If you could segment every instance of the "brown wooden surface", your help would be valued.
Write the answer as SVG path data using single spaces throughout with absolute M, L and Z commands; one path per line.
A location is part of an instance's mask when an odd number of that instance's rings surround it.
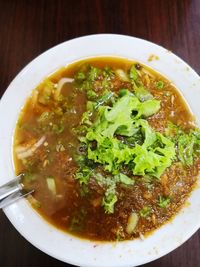
M 0 0 L 0 95 L 2 95 L 10 82 L 23 67 L 31 60 L 45 50 L 59 43 L 78 36 L 97 33 L 120 33 L 143 38 L 164 46 L 177 54 L 187 62 L 200 74 L 200 0 L 132 0 L 128 1 L 108 0 L 101 1 L 95 0 L 88 1 L 84 0 L 80 1 L 72 0 L 31 0 L 27 1 L 17 0 Z M 1 210 L 0 212 L 0 267 L 6 267 L 21 266 L 19 267 L 46 266 L 68 266 L 52 258 L 39 251 L 18 234 Z M 200 246 L 199 231 L 193 237 L 178 249 L 164 257 L 144 266 L 153 267 L 200 267 Z

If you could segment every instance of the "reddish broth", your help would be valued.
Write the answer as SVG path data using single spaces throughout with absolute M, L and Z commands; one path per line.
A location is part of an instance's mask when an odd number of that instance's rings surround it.
M 173 217 L 178 212 L 185 202 L 195 183 L 199 168 L 199 162 L 197 158 L 191 167 L 184 167 L 178 162 L 174 162 L 161 177 L 160 181 L 149 182 L 147 177 L 134 176 L 135 182 L 133 189 L 120 183 L 117 187 L 118 200 L 113 214 L 106 214 L 101 206 L 102 194 L 102 188 L 98 186 L 92 177 L 89 183 L 89 194 L 84 196 L 79 183 L 75 178 L 77 167 L 74 156 L 80 143 L 71 129 L 78 126 L 82 115 L 86 108 L 86 92 L 78 92 L 73 84 L 67 82 L 62 88 L 61 94 L 65 100 L 55 102 L 48 91 L 45 100 L 42 94 L 44 88 L 52 85 L 49 81 L 55 84 L 63 77 L 73 78 L 75 74 L 83 64 L 90 64 L 95 67 L 102 68 L 109 66 L 114 70 L 121 69 L 127 72 L 135 62 L 118 58 L 93 58 L 71 64 L 48 77 L 48 82 L 44 81 L 35 89 L 21 111 L 15 132 L 14 143 L 14 156 L 16 175 L 25 171 L 26 175 L 24 182 L 26 188 L 36 189 L 30 200 L 32 205 L 42 217 L 58 228 L 83 238 L 106 241 L 133 239 L 154 230 Z M 138 64 L 144 86 L 148 89 L 155 98 L 161 101 L 161 107 L 158 113 L 147 119 L 152 128 L 163 134 L 169 120 L 187 130 L 193 128 L 193 118 L 184 100 L 172 83 L 158 73 L 144 66 Z M 17 151 L 24 147 L 29 147 L 37 142 L 42 136 L 46 140 L 29 156 L 22 159 L 18 157 Z M 128 234 L 126 230 L 129 216 L 133 211 L 138 214 L 139 218 L 137 225 L 133 233 Z M 122 88 L 130 88 L 130 83 L 115 78 L 112 90 L 117 92 Z M 171 200 L 167 208 L 163 208 L 158 205 L 158 200 L 161 195 L 165 197 L 170 196 Z M 56 195 L 47 187 L 47 178 L 54 179 L 56 190 Z M 159 90 L 155 85 L 161 80 L 165 83 L 164 88 Z M 45 112 L 49 116 L 46 120 L 40 117 L 42 113 L 45 118 Z M 144 207 L 150 207 L 152 211 L 144 210 Z

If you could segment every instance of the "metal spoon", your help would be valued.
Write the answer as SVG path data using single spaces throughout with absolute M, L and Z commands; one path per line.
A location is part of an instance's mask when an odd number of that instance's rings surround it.
M 25 174 L 21 174 L 9 182 L 0 187 L 0 209 L 5 207 L 11 204 L 24 197 L 25 197 L 34 192 L 34 190 L 29 191 L 25 190 L 23 185 L 22 183 L 22 179 L 24 175 Z

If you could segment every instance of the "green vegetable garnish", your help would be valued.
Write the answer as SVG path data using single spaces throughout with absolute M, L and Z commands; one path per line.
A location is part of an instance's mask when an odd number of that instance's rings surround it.
M 57 134 L 59 134 L 63 132 L 65 128 L 65 127 L 61 122 L 59 125 L 55 124 L 53 124 L 52 129 L 52 131 L 56 133 Z
M 103 95 L 96 100 L 96 104 L 94 106 L 95 110 L 96 109 L 101 105 L 105 104 L 113 97 L 114 93 L 112 92 L 106 91 Z
M 158 81 L 156 84 L 157 89 L 163 89 L 164 85 L 164 82 L 162 81 Z
M 75 77 L 76 80 L 81 81 L 86 79 L 86 77 L 84 73 L 80 71 L 80 73 L 79 71 Z
M 106 213 L 110 213 L 109 214 L 114 212 L 114 206 L 117 201 L 117 197 L 115 193 L 115 192 L 106 191 L 105 196 L 103 199 L 102 206 L 103 206 Z
M 190 166 L 193 164 L 195 158 L 196 158 L 200 151 L 200 130 L 198 129 L 191 130 L 187 133 L 183 131 L 180 127 L 177 126 L 172 123 L 168 123 L 168 126 L 166 130 L 166 135 L 168 135 L 173 141 L 176 144 L 177 148 L 177 158 L 181 161 L 183 165 Z
M 170 198 L 166 197 L 160 196 L 158 202 L 158 206 L 162 208 L 167 208 L 169 206 L 170 202 Z
M 172 94 L 168 91 L 164 91 L 166 92 L 163 92 L 163 95 L 168 97 Z
M 147 90 L 143 87 L 141 85 L 139 88 L 138 86 L 135 90 L 135 94 L 138 99 L 143 102 L 147 100 L 153 99 L 153 95 Z
M 99 173 L 94 174 L 94 175 L 98 184 L 107 190 L 105 190 L 105 195 L 102 202 L 102 206 L 103 206 L 106 213 L 113 213 L 114 211 L 114 205 L 117 201 L 118 197 L 117 199 L 116 187 L 117 183 L 121 183 L 127 185 L 134 185 L 134 180 L 122 173 L 120 173 L 114 176 L 109 176 L 105 177 L 101 174 Z
M 115 204 L 117 200 L 116 188 L 116 184 L 121 182 L 127 185 L 134 185 L 134 180 L 120 172 L 121 167 L 126 165 L 133 175 L 144 175 L 148 174 L 159 178 L 168 166 L 170 166 L 175 155 L 174 143 L 160 133 L 155 132 L 144 118 L 151 116 L 160 110 L 160 101 L 153 99 L 149 99 L 142 102 L 133 94 L 125 89 L 120 91 L 120 97 L 117 98 L 112 106 L 106 106 L 104 101 L 110 100 L 111 94 L 106 93 L 101 99 L 97 100 L 97 104 L 90 102 L 87 105 L 88 110 L 83 114 L 82 123 L 86 123 L 87 127 L 85 136 L 78 137 L 80 141 L 86 144 L 87 150 L 85 155 L 86 159 L 99 164 L 103 167 L 105 171 L 114 176 L 97 178 L 98 183 L 105 187 L 106 189 L 102 204 L 107 213 L 113 212 Z M 92 172 L 86 165 L 77 172 L 76 177 L 82 185 L 89 182 Z M 128 138 L 136 139 L 132 146 L 128 145 Z M 118 140 L 117 135 L 123 136 L 125 143 Z M 95 120 L 91 123 L 91 114 L 95 114 Z
M 82 209 L 75 211 L 74 215 L 71 220 L 69 229 L 73 232 L 82 231 L 85 226 L 85 218 L 87 214 L 86 210 L 84 208 L 80 208 Z
M 110 68 L 106 67 L 102 69 L 88 65 L 83 65 L 85 66 L 82 66 L 80 71 L 75 75 L 75 80 L 77 88 L 78 89 L 87 93 L 87 98 L 90 100 L 97 101 L 95 100 L 99 97 L 95 90 L 95 83 L 98 88 L 101 88 L 105 90 L 105 91 L 109 89 L 111 85 L 111 82 L 115 75 L 113 71 Z
M 139 213 L 141 217 L 145 218 L 149 216 L 150 215 L 152 211 L 151 207 L 147 206 L 144 206 L 140 211 Z
M 91 100 L 96 98 L 97 96 L 97 95 L 92 89 L 88 89 L 90 90 L 87 90 L 87 95 L 88 99 L 90 99 Z
M 81 168 L 80 168 L 78 172 L 76 173 L 76 177 L 75 177 L 78 181 L 79 179 L 79 181 L 81 185 L 83 184 L 87 184 L 89 180 L 92 173 L 92 171 L 89 167 L 85 166 Z
M 88 78 L 91 82 L 92 81 L 96 80 L 99 75 L 101 72 L 101 70 L 95 67 L 91 66 L 90 69 L 88 76 Z
M 151 128 L 146 120 L 139 118 L 143 115 L 146 115 L 149 106 L 149 115 L 158 110 L 159 101 L 154 100 L 148 100 L 142 103 L 133 95 L 127 91 L 125 95 L 118 99 L 111 109 L 105 106 L 101 106 L 98 111 L 98 116 L 92 127 L 89 127 L 86 135 L 85 142 L 88 143 L 88 153 L 87 157 L 95 162 L 102 164 L 106 171 L 108 171 L 114 174 L 118 173 L 121 165 L 123 164 L 128 165 L 132 162 L 133 167 L 131 168 L 134 175 L 142 175 L 149 173 L 157 177 L 159 177 L 170 164 L 175 154 L 174 146 L 172 142 L 159 133 L 155 133 Z M 133 136 L 140 131 L 142 138 L 142 145 L 137 144 L 132 148 L 120 142 L 115 136 L 115 134 L 126 136 Z M 90 145 L 95 140 L 97 144 L 96 149 L 92 149 Z M 132 113 L 133 111 L 137 111 L 137 115 L 133 116 Z M 158 147 L 154 147 L 156 143 Z
M 138 74 L 136 69 L 134 65 L 133 65 L 130 70 L 129 75 L 130 79 L 136 81 L 138 77 Z
M 39 117 L 37 120 L 39 123 L 46 122 L 44 121 L 48 120 L 51 115 L 51 113 L 46 111 L 47 112 L 43 112 Z
M 115 175 L 116 182 L 117 181 L 118 181 L 126 185 L 133 185 L 134 184 L 134 180 L 129 177 L 126 175 L 122 173 L 117 174 L 119 175 Z
M 87 102 L 87 109 L 82 117 L 80 126 L 84 126 L 84 131 L 74 130 L 82 144 L 85 144 L 84 155 L 82 155 L 82 161 L 76 161 L 80 167 L 76 174 L 76 179 L 83 185 L 87 185 L 91 178 L 96 180 L 99 185 L 104 189 L 104 196 L 102 201 L 102 205 L 106 213 L 114 213 L 114 206 L 117 201 L 117 184 L 121 183 L 127 186 L 134 186 L 134 182 L 133 175 L 142 176 L 149 175 L 158 179 L 172 162 L 175 157 L 175 146 L 173 142 L 162 134 L 152 129 L 146 119 L 159 111 L 160 107 L 160 101 L 156 100 L 144 87 L 139 85 L 137 70 L 133 64 L 129 72 L 129 77 L 134 88 L 134 94 L 126 89 L 121 89 L 118 95 L 107 89 L 98 97 L 95 96 L 93 100 Z M 79 86 L 87 92 L 94 91 L 94 82 L 104 88 L 101 81 L 106 79 L 107 83 L 114 76 L 104 70 L 98 69 L 90 66 L 88 71 L 84 72 L 85 78 Z M 105 176 L 95 171 L 95 164 L 104 170 Z M 124 167 L 131 173 L 130 177 L 121 172 Z M 88 165 L 89 161 L 94 165 L 91 169 Z M 145 209 L 141 216 L 149 212 Z
M 54 84 L 49 80 L 47 79 L 43 82 L 44 88 L 39 94 L 38 97 L 38 102 L 44 105 L 48 105 L 51 99 L 52 93 L 54 89 Z

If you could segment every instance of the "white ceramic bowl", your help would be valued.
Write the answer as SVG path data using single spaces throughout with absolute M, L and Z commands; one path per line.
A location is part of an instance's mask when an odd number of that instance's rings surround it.
M 13 134 L 17 118 L 21 108 L 30 94 L 32 89 L 46 76 L 59 68 L 77 60 L 88 57 L 105 56 L 119 56 L 139 61 L 149 66 L 162 73 L 178 87 L 190 106 L 192 111 L 199 120 L 200 116 L 200 78 L 186 63 L 169 51 L 159 46 L 144 40 L 126 36 L 110 34 L 102 34 L 83 37 L 71 40 L 63 43 L 49 50 L 38 57 L 26 66 L 17 76 L 12 82 L 6 91 L 0 102 L 0 112 L 1 116 L 0 125 L 0 171 L 1 175 L 0 184 L 7 182 L 10 178 L 14 177 L 14 168 L 12 158 L 12 148 Z M 90 267 L 105 266 L 136 266 L 156 259 L 168 253 L 178 247 L 185 241 L 199 228 L 200 222 L 200 189 L 196 188 L 189 199 L 190 205 L 185 206 L 175 219 L 160 228 L 144 240 L 127 241 L 115 243 L 101 243 L 79 239 L 70 235 L 64 233 L 56 229 L 40 217 L 29 205 L 25 200 L 21 200 L 3 210 L 16 229 L 30 242 L 39 249 L 52 256 L 65 262 L 77 265 Z M 158 56 L 159 60 L 153 60 L 149 63 L 148 59 L 151 54 Z

